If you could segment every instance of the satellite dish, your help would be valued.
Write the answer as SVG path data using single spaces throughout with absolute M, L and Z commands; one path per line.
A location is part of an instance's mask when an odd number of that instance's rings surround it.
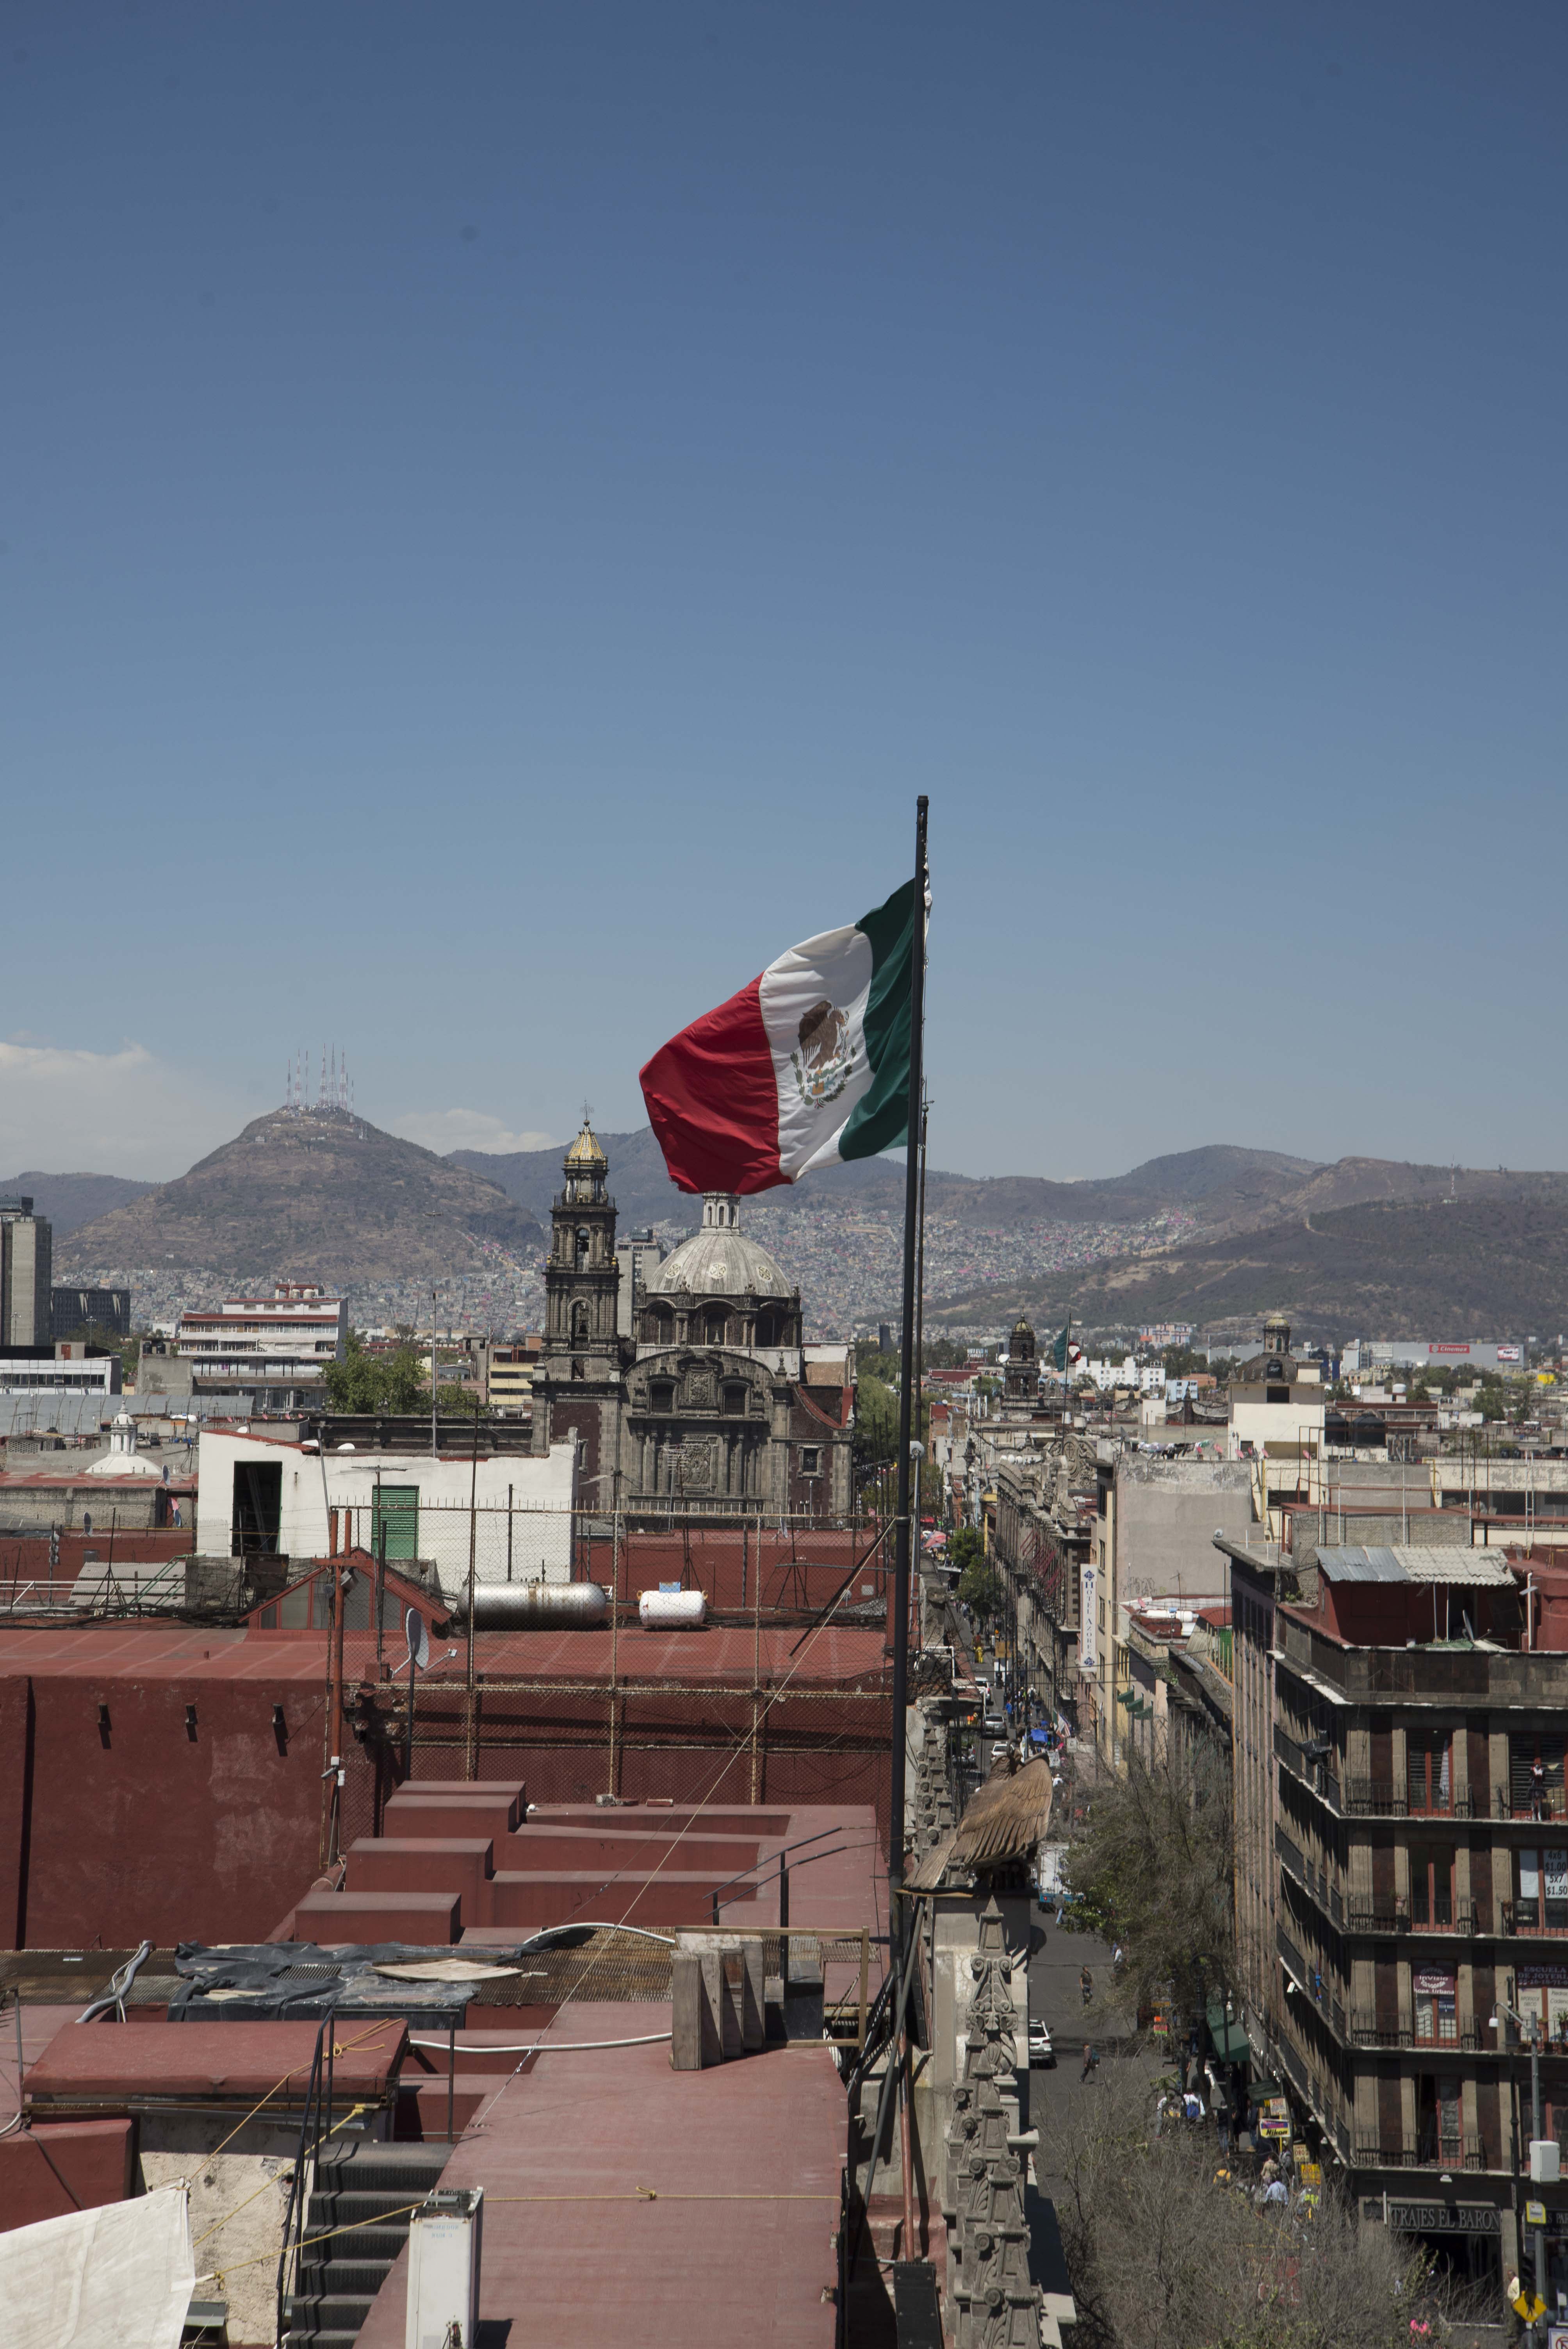
M 406 1609 L 405 1626 L 406 1640 L 410 1661 L 417 1669 L 423 1670 L 428 1666 L 430 1651 L 428 1630 L 424 1618 L 411 1606 Z

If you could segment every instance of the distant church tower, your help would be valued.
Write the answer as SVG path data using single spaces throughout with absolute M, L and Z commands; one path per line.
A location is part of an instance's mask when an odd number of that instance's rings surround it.
M 607 1191 L 607 1160 L 585 1113 L 583 1126 L 564 1157 L 562 1188 L 552 1202 L 551 1247 L 545 1268 L 546 1303 L 541 1364 L 535 1378 L 532 1448 L 539 1453 L 575 1433 L 583 1446 L 582 1471 L 586 1478 L 615 1465 L 623 1350 L 616 1329 L 620 1272 L 615 1253 L 616 1206 Z M 607 1490 L 603 1495 L 584 1495 L 585 1506 L 614 1506 Z
M 545 1352 L 566 1352 L 583 1365 L 568 1375 L 586 1377 L 590 1357 L 608 1355 L 618 1362 L 616 1317 L 619 1273 L 614 1247 L 616 1207 L 606 1188 L 607 1160 L 587 1121 L 564 1159 L 564 1186 L 552 1206 L 552 1247 L 546 1268 Z
M 1004 1374 L 1004 1404 L 1031 1408 L 1038 1402 L 1038 1367 L 1035 1332 L 1026 1318 L 1021 1316 L 1014 1326 L 1009 1341 L 1008 1357 Z

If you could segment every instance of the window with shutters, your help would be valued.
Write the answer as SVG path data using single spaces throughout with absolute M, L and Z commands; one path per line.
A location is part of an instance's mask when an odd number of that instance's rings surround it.
M 1411 1921 L 1413 1928 L 1433 1930 L 1451 1927 L 1453 1920 L 1452 1880 L 1453 1854 L 1451 1846 L 1444 1844 L 1411 1844 L 1409 1854 Z
M 1416 2080 L 1418 2158 L 1422 2163 L 1456 2161 L 1461 2157 L 1460 2085 L 1457 2075 L 1418 2074 Z
M 1407 1785 L 1408 1811 L 1413 1815 L 1424 1813 L 1448 1813 L 1451 1808 L 1451 1740 L 1448 1731 L 1410 1730 L 1407 1737 Z

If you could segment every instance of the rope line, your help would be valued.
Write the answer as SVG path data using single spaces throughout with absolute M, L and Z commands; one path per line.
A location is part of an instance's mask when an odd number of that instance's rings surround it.
M 192 2245 L 193 2251 L 227 2224 L 252 2202 L 280 2182 L 280 2175 L 264 2179 L 263 2184 L 206 2230 Z M 363 2104 L 354 2106 L 331 2129 L 324 2133 L 324 2141 L 371 2107 Z
M 549 2203 L 672 2202 L 758 2202 L 839 2201 L 839 2190 L 807 2192 L 689 2193 L 645 2188 L 600 2194 L 518 2195 L 485 2195 L 486 2203 L 526 2204 Z M 424 2208 L 422 2199 L 363 2220 L 351 2222 L 301 2240 L 299 2251 L 367 2228 L 384 2227 L 390 2221 Z M 197 2277 L 197 2283 L 220 2282 L 243 2267 L 276 2259 L 274 2253 L 266 2252 Z
M 294 2066 L 281 2078 L 241 2120 L 206 2159 L 215 2159 L 265 2106 L 294 2078 L 310 2071 L 315 2060 L 314 2052 L 310 2062 Z M 331 2043 L 330 2051 L 333 2059 L 354 2051 L 389 2026 L 385 2019 L 374 2024 L 357 2039 L 346 2043 Z

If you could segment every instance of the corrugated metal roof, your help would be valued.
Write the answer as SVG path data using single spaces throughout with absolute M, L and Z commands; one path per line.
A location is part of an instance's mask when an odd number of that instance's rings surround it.
M 1498 1548 L 1449 1546 L 1327 1546 L 1318 1547 L 1315 1561 L 1331 1582 L 1440 1583 L 1506 1587 L 1513 1581 L 1504 1552 Z
M 122 1413 L 133 1418 L 224 1419 L 236 1415 L 246 1416 L 246 1400 L 151 1394 L 105 1394 L 74 1392 L 53 1394 L 43 1389 L 0 1391 L 0 1437 L 27 1433 L 90 1434 L 110 1424 Z

